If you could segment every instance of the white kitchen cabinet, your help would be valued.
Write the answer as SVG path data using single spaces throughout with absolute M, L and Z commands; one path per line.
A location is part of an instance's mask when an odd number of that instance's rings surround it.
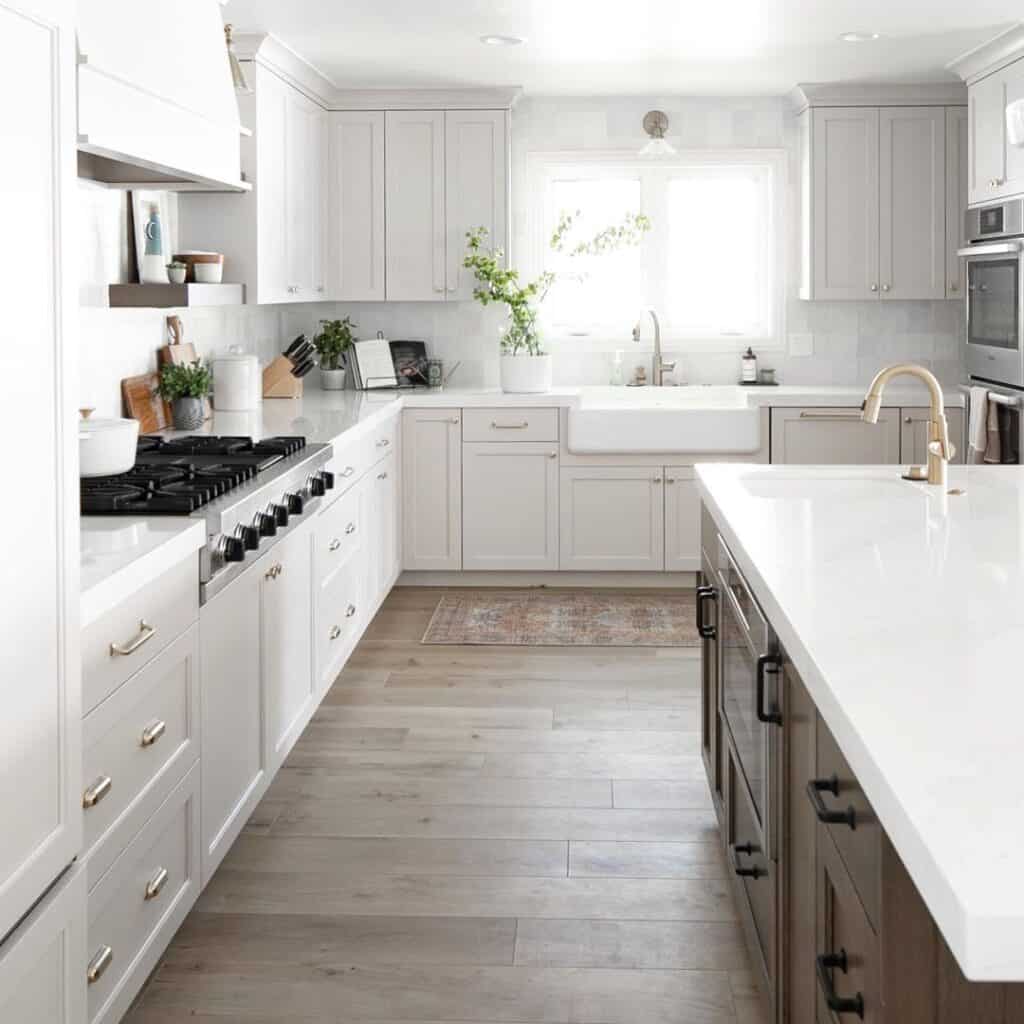
M 664 486 L 662 470 L 658 467 L 574 467 L 562 468 L 560 476 L 560 495 L 559 566 L 562 570 L 589 571 L 619 570 L 660 571 L 664 570 Z
M 0 1019 L 8 1024 L 84 1024 L 86 1017 L 86 884 L 84 870 L 72 868 L 67 878 L 61 880 L 0 947 Z
M 946 115 L 943 107 L 887 107 L 879 110 L 879 264 L 880 294 L 883 299 L 943 299 L 946 293 Z
M 446 247 L 446 297 L 456 300 L 472 300 L 475 281 L 473 274 L 461 267 L 466 250 L 466 233 L 484 226 L 488 231 L 487 244 L 508 252 L 508 139 L 507 116 L 504 111 L 480 110 L 452 110 L 445 113 Z
M 899 409 L 890 407 L 881 409 L 877 425 L 862 422 L 859 409 L 818 407 L 814 408 L 773 408 L 771 412 L 771 464 L 835 465 L 876 464 L 897 464 L 900 460 L 900 438 Z
M 390 301 L 443 301 L 445 297 L 445 115 L 443 111 L 390 110 L 385 113 L 386 187 L 386 296 Z
M 965 213 L 968 201 L 967 192 L 969 146 L 968 127 L 968 109 L 964 107 L 948 107 L 946 113 L 946 298 L 953 299 L 963 297 L 966 287 L 966 265 L 964 260 L 958 256 L 958 250 L 967 244 L 965 228 Z
M 246 284 L 246 302 L 262 304 L 324 300 L 326 294 L 327 148 L 327 118 L 324 110 L 264 64 L 252 62 L 245 71 L 254 93 L 238 97 L 241 121 L 253 129 L 253 137 L 242 139 L 242 172 L 253 188 L 249 194 L 181 193 L 178 206 L 178 236 L 181 249 L 207 249 L 225 253 L 224 280 Z
M 1024 149 L 1009 144 L 1005 124 L 1005 109 L 1008 104 L 1024 96 L 1024 60 L 1018 60 L 969 85 L 968 90 L 969 149 L 968 200 L 970 205 L 981 204 L 1024 193 Z
M 363 517 L 369 527 L 367 585 L 369 590 L 366 613 L 368 617 L 373 614 L 394 583 L 399 571 L 399 530 L 400 520 L 397 458 L 393 452 L 373 466 L 365 490 L 365 500 L 369 513 Z
M 380 301 L 385 299 L 385 117 L 383 111 L 344 111 L 329 113 L 330 150 L 329 155 L 330 175 L 328 233 L 329 290 L 331 298 L 343 301 Z
M 265 722 L 270 773 L 275 772 L 287 755 L 314 710 L 315 690 L 312 660 L 312 556 L 311 533 L 307 523 L 269 550 L 266 565 L 260 560 L 260 603 L 261 671 L 266 695 Z
M 925 465 L 927 459 L 927 427 L 930 411 L 927 407 L 903 407 L 900 411 L 900 462 L 907 464 Z M 948 406 L 945 410 L 949 437 L 956 450 L 951 462 L 959 464 L 964 462 L 965 436 L 965 426 L 964 409 Z
M 462 568 L 462 469 L 461 414 L 459 409 L 406 409 L 402 415 L 402 505 L 403 567 L 407 570 L 458 570 Z
M 699 571 L 701 563 L 700 530 L 700 500 L 693 466 L 666 466 L 665 471 L 665 504 L 664 508 L 665 526 L 665 571 Z
M 810 276 L 812 294 L 803 297 L 818 299 L 868 299 L 877 296 L 879 279 L 878 229 L 879 219 L 879 109 L 871 107 L 816 108 L 808 112 L 811 122 L 809 186 L 811 190 L 810 212 L 813 228 L 810 238 L 812 270 Z
M 558 497 L 559 483 L 557 442 L 480 443 L 464 443 L 462 451 L 463 568 L 467 570 L 552 570 L 558 568 Z
M 269 782 L 267 742 L 263 727 L 264 685 L 261 672 L 259 644 L 253 642 L 260 634 L 260 597 L 263 574 L 277 556 L 271 550 L 226 588 L 203 605 L 200 616 L 202 773 L 201 858 L 203 885 L 208 881 L 251 814 Z
M 0 161 L 0 223 L 17 244 L 0 249 L 0 275 L 7 300 L 0 335 L 0 372 L 10 385 L 0 412 L 5 437 L 24 438 L 30 425 L 31 443 L 10 445 L 4 463 L 11 482 L 32 501 L 8 500 L 2 519 L 10 541 L 5 545 L 1 605 L 4 641 L 0 648 L 0 674 L 4 696 L 0 741 L 4 753 L 0 782 L 3 828 L 0 834 L 0 937 L 7 933 L 81 850 L 81 685 L 79 639 L 79 552 L 77 431 L 70 411 L 79 404 L 74 332 L 78 314 L 76 248 L 72 224 L 78 204 L 74 159 L 76 113 L 73 89 L 75 63 L 73 5 L 59 0 L 0 0 L 0 89 L 7 99 L 0 110 L 0 133 L 7 159 Z M 0 963 L 0 1003 L 28 1007 L 47 1004 L 20 1003 L 10 981 L 21 968 L 5 967 Z M 63 1020 L 59 1014 L 22 1020 Z M 0 1011 L 0 1020 L 17 1019 Z

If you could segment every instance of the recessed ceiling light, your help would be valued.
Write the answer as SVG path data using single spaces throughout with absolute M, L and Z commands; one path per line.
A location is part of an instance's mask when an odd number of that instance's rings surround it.
M 850 43 L 859 43 L 873 41 L 879 39 L 880 35 L 876 32 L 856 31 L 848 31 L 839 35 L 839 40 Z
M 480 42 L 488 46 L 503 47 L 517 46 L 523 43 L 524 39 L 516 36 L 496 34 L 488 34 L 480 37 Z

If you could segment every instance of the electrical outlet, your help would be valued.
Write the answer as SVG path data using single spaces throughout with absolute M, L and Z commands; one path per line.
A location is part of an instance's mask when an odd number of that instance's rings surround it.
M 790 356 L 809 356 L 813 355 L 814 348 L 813 341 L 813 334 L 809 333 L 791 333 L 788 337 L 788 347 Z

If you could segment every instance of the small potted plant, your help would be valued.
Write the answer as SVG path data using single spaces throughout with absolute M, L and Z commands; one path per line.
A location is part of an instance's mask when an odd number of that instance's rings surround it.
M 157 391 L 161 398 L 171 403 L 173 424 L 175 429 L 190 430 L 198 428 L 203 423 L 205 400 L 210 391 L 211 373 L 209 368 L 197 360 L 189 364 L 167 364 L 161 369 Z
M 346 354 L 354 342 L 352 331 L 358 326 L 347 316 L 341 319 L 321 320 L 319 332 L 314 336 L 313 345 L 319 357 L 321 387 L 325 390 L 340 390 L 344 388 L 346 375 Z
M 186 282 L 187 266 L 185 263 L 175 260 L 166 265 L 169 280 L 173 284 L 182 284 Z

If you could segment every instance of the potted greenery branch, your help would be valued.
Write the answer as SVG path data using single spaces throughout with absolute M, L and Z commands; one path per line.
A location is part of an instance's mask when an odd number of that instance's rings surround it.
M 157 392 L 161 398 L 171 403 L 174 429 L 189 430 L 198 428 L 203 423 L 206 398 L 209 394 L 212 376 L 209 368 L 197 360 L 188 364 L 166 364 L 161 368 Z
M 325 390 L 339 390 L 344 388 L 346 373 L 346 354 L 354 342 L 352 331 L 356 326 L 348 316 L 341 319 L 327 320 L 320 320 L 320 331 L 314 336 L 313 345 L 319 357 L 321 387 Z
M 481 227 L 467 233 L 467 251 L 462 265 L 473 272 L 477 282 L 473 296 L 483 305 L 502 302 L 508 310 L 508 319 L 502 330 L 500 369 L 502 391 L 513 393 L 536 393 L 550 390 L 552 373 L 551 356 L 542 351 L 538 320 L 539 308 L 558 277 L 554 272 L 546 271 L 527 284 L 520 283 L 518 270 L 504 266 L 504 251 L 500 248 L 487 248 L 484 243 L 489 232 Z M 581 212 L 562 214 L 549 243 L 551 250 L 568 253 L 570 257 L 599 255 L 616 249 L 638 244 L 650 227 L 650 221 L 643 213 L 628 214 L 621 223 L 604 228 L 591 238 L 570 246 L 569 236 Z M 583 274 L 570 275 L 580 280 Z

